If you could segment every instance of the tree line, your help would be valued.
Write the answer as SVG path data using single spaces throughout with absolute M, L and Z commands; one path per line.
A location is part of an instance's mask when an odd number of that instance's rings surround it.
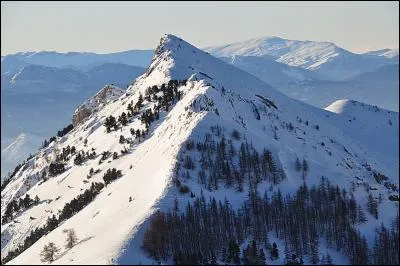
M 193 203 L 188 202 L 181 210 L 176 202 L 173 208 L 166 212 L 157 212 L 151 219 L 150 226 L 144 235 L 143 248 L 152 257 L 157 260 L 164 260 L 171 258 L 178 264 L 185 263 L 198 264 L 215 263 L 218 257 L 223 263 L 264 264 L 263 258 L 269 255 L 272 260 L 279 256 L 284 256 L 286 263 L 299 263 L 307 255 L 313 264 L 332 260 L 329 254 L 320 256 L 319 245 L 320 237 L 325 237 L 328 247 L 341 251 L 349 257 L 352 264 L 395 264 L 399 264 L 398 227 L 398 216 L 390 231 L 382 225 L 377 234 L 376 244 L 372 249 L 368 247 L 366 239 L 355 226 L 367 222 L 362 207 L 356 203 L 352 193 L 331 184 L 327 178 L 322 177 L 319 185 L 309 188 L 305 183 L 301 185 L 293 196 L 289 195 L 283 196 L 279 190 L 269 194 L 266 190 L 262 197 L 257 190 L 250 189 L 248 199 L 237 210 L 233 209 L 228 200 L 217 202 L 215 198 L 206 199 L 201 190 L 201 195 L 195 199 Z M 283 240 L 286 246 L 277 248 L 275 244 L 271 245 L 267 234 L 272 231 Z M 241 251 L 238 247 L 247 239 L 252 239 L 251 245 Z

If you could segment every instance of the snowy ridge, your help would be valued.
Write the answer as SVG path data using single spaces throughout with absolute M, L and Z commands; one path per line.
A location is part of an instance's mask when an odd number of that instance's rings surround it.
M 399 54 L 399 48 L 393 49 L 386 48 L 388 49 L 383 49 L 374 51 L 370 51 L 363 54 L 367 55 L 380 56 L 381 56 L 389 58 L 393 58 L 398 60 Z
M 275 192 L 279 188 L 284 194 L 295 191 L 303 181 L 293 167 L 296 157 L 307 158 L 310 166 L 307 184 L 318 184 L 321 176 L 326 176 L 331 182 L 349 190 L 356 177 L 362 176 L 365 182 L 376 187 L 374 195 L 382 194 L 383 200 L 379 210 L 380 219 L 376 220 L 367 212 L 369 222 L 360 226 L 360 231 L 367 236 L 369 243 L 373 241 L 374 226 L 383 223 L 388 226 L 396 214 L 396 205 L 387 199 L 393 192 L 374 180 L 372 173 L 363 167 L 366 162 L 375 170 L 387 176 L 391 182 L 396 183 L 398 179 L 398 151 L 385 148 L 398 145 L 398 119 L 381 127 L 387 134 L 387 140 L 374 139 L 381 149 L 375 150 L 369 146 L 372 135 L 359 136 L 355 127 L 362 125 L 364 131 L 371 132 L 375 123 L 366 124 L 355 121 L 350 126 L 344 116 L 304 104 L 282 94 L 267 84 L 247 73 L 206 53 L 173 35 L 165 35 L 161 40 L 147 72 L 141 76 L 119 97 L 106 103 L 94 114 L 63 137 L 41 151 L 24 166 L 1 193 L 2 216 L 7 203 L 27 193 L 33 197 L 37 194 L 42 202 L 14 217 L 19 222 L 9 222 L 2 226 L 2 257 L 22 243 L 31 230 L 46 223 L 48 217 L 58 212 L 68 202 L 90 186 L 90 182 L 102 182 L 102 177 L 106 170 L 114 167 L 122 171 L 123 176 L 106 186 L 87 206 L 40 239 L 8 264 L 41 264 L 39 254 L 44 245 L 51 241 L 61 246 L 64 240 L 63 229 L 74 228 L 81 242 L 57 258 L 54 264 L 119 264 L 156 263 L 141 250 L 144 230 L 148 227 L 150 215 L 157 209 L 166 210 L 172 207 L 174 198 L 178 199 L 181 206 L 192 200 L 187 194 L 180 194 L 172 181 L 177 163 L 184 152 L 184 144 L 188 139 L 203 140 L 205 134 L 210 132 L 210 127 L 218 125 L 226 137 L 235 129 L 258 149 L 269 148 L 288 178 L 273 188 Z M 127 110 L 129 102 L 136 103 L 149 87 L 168 83 L 169 80 L 185 80 L 186 84 L 178 88 L 182 95 L 181 99 L 169 110 L 160 113 L 160 119 L 153 122 L 149 127 L 149 132 L 141 142 L 135 142 L 131 145 L 119 143 L 120 135 L 130 137 L 130 128 L 144 129 L 139 116 L 133 117 L 128 125 L 108 134 L 102 125 L 110 114 L 116 117 Z M 130 152 L 114 160 L 110 158 L 98 165 L 99 157 L 76 166 L 71 159 L 62 174 L 50 178 L 45 182 L 41 182 L 39 176 L 60 151 L 69 145 L 75 146 L 77 151 L 94 149 L 99 156 L 103 151 L 118 152 L 125 147 Z M 231 189 L 223 188 L 216 191 L 204 191 L 206 198 L 213 196 L 222 200 L 226 197 L 235 206 L 240 205 L 247 196 L 247 191 L 237 192 Z M 195 194 L 199 195 L 202 188 L 194 179 L 184 181 Z M 353 193 L 365 209 L 367 193 L 360 188 Z M 88 184 L 84 182 L 91 168 L 100 169 L 101 173 L 93 176 Z M 348 263 L 346 256 L 336 255 L 334 263 Z M 143 110 L 154 106 L 154 102 L 143 100 Z M 196 169 L 189 172 L 193 177 L 197 175 L 199 158 L 193 158 L 197 165 Z M 271 184 L 265 182 L 259 185 L 261 192 Z M 289 122 L 294 127 L 288 131 Z M 398 117 L 398 113 L 393 113 L 393 118 Z M 282 258 L 276 262 L 284 263 Z
M 373 57 L 362 55 L 352 53 L 329 42 L 304 41 L 290 40 L 284 39 L 277 37 L 264 37 L 226 45 L 204 48 L 204 50 L 217 57 L 227 57 L 235 55 L 264 57 L 271 58 L 279 62 L 292 66 L 296 66 L 315 71 L 320 74 L 335 80 L 341 80 L 366 71 L 371 71 L 383 65 L 393 63 L 393 60 L 383 57 Z
M 224 56 L 236 55 L 253 56 L 257 56 L 261 57 L 266 56 L 271 56 L 279 62 L 294 66 L 301 66 L 308 69 L 316 69 L 320 65 L 330 60 L 339 55 L 341 49 L 332 43 L 326 42 L 322 42 L 302 41 L 288 40 L 277 37 L 263 37 L 265 38 L 252 39 L 247 41 L 235 43 L 219 47 L 213 47 L 205 48 L 205 50 L 219 57 Z
M 96 112 L 103 107 L 103 105 L 111 101 L 116 99 L 121 96 L 125 91 L 113 85 L 106 85 L 98 92 L 92 97 L 77 108 L 74 113 L 72 120 L 74 126 L 76 126 L 84 121 L 87 117 Z

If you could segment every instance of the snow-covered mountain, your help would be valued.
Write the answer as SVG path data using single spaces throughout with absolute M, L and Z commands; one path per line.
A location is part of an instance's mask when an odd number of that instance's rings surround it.
M 3 74 L 4 75 L 8 76 L 14 74 L 20 70 L 22 68 L 28 65 L 30 65 L 29 64 L 14 57 L 6 56 L 1 58 L 1 74 L 3 78 Z
M 30 132 L 34 135 L 42 138 L 39 144 L 46 138 L 48 138 L 69 122 L 72 113 L 82 101 L 89 97 L 100 88 L 107 84 L 114 84 L 125 89 L 133 79 L 143 74 L 145 68 L 116 63 L 106 63 L 90 69 L 86 72 L 68 68 L 58 68 L 29 64 L 12 57 L 6 56 L 1 63 L 2 74 L 1 79 L 1 96 L 2 113 L 1 117 L 3 126 L 1 130 L 2 140 L 16 138 L 23 133 Z M 13 170 L 20 161 L 13 164 L 2 164 L 2 174 Z M 35 153 L 38 146 L 26 145 L 26 152 L 21 154 L 23 160 L 26 153 Z
M 383 65 L 393 62 L 384 57 L 373 57 L 352 53 L 329 42 L 302 41 L 282 39 L 278 37 L 264 37 L 220 46 L 203 48 L 204 50 L 218 57 L 230 57 L 235 55 L 263 57 L 272 58 L 278 62 L 284 63 L 291 66 L 296 66 L 315 71 L 320 74 L 336 80 L 341 80 L 360 73 L 373 70 Z
M 344 98 L 348 98 L 367 103 L 373 105 L 377 105 L 382 108 L 397 111 L 399 106 L 398 95 L 399 79 L 398 64 L 393 64 L 385 65 L 373 71 L 359 74 L 342 81 L 333 81 L 312 71 L 297 67 L 289 66 L 263 57 L 247 56 L 235 56 L 228 58 L 224 57 L 220 58 L 272 85 L 278 90 L 291 97 L 312 105 L 323 108 L 335 101 Z
M 70 68 L 57 68 L 30 64 L 22 66 L 21 68 L 8 71 L 6 75 L 2 75 L 2 90 L 8 90 L 17 93 L 38 93 L 62 91 L 69 92 L 76 92 L 87 89 L 87 87 L 97 88 L 109 83 L 116 83 L 127 86 L 132 79 L 142 74 L 145 70 L 145 68 L 128 65 L 116 63 L 106 63 L 90 69 L 86 72 L 81 71 Z
M 14 167 L 20 163 L 29 156 L 30 153 L 35 153 L 38 149 L 43 141 L 41 137 L 28 133 L 22 133 L 12 140 L 13 141 L 1 149 L 1 178 L 6 177 L 7 172 L 14 169 Z
M 391 49 L 388 48 L 379 50 L 371 51 L 364 53 L 364 55 L 377 56 L 387 57 L 387 58 L 399 60 L 399 49 Z
M 366 123 L 358 116 L 350 121 L 346 115 L 320 109 L 287 97 L 256 77 L 206 53 L 173 35 L 165 35 L 161 40 L 149 67 L 120 97 L 110 102 L 68 133 L 40 151 L 19 170 L 1 193 L 2 219 L 1 238 L 2 258 L 8 256 L 8 264 L 41 264 L 39 253 L 49 241 L 61 247 L 65 238 L 64 229 L 74 228 L 80 240 L 70 249 L 63 249 L 52 264 L 154 264 L 159 260 L 169 264 L 173 262 L 172 250 L 162 253 L 176 224 L 165 227 L 164 221 L 170 217 L 191 219 L 195 213 L 188 203 L 210 202 L 210 207 L 200 212 L 210 211 L 210 220 L 192 220 L 191 224 L 203 223 L 203 229 L 193 231 L 196 235 L 213 227 L 204 225 L 219 224 L 224 217 L 214 214 L 227 206 L 225 216 L 238 210 L 237 220 L 255 206 L 254 196 L 267 190 L 274 200 L 286 198 L 286 194 L 296 192 L 303 183 L 325 187 L 326 183 L 320 184 L 321 177 L 337 189 L 322 198 L 333 200 L 343 197 L 343 202 L 330 207 L 331 212 L 350 201 L 349 192 L 356 201 L 357 213 L 365 213 L 365 218 L 349 226 L 355 230 L 351 236 L 372 248 L 375 235 L 374 229 L 382 223 L 388 228 L 398 212 L 398 204 L 391 200 L 398 191 L 399 166 L 398 139 L 399 129 L 397 113 L 375 108 L 380 120 Z M 348 245 L 340 247 L 338 252 L 334 246 L 315 236 L 312 241 L 312 253 L 303 257 L 306 263 L 330 253 L 334 263 L 345 264 L 357 262 L 357 256 Z M 267 264 L 284 264 L 284 237 L 270 227 L 265 233 L 270 241 L 278 244 L 280 257 L 272 261 L 267 246 L 263 247 Z M 237 238 L 240 255 L 250 240 L 258 236 L 244 223 L 239 225 L 241 237 Z M 216 246 L 212 253 L 202 252 L 202 260 L 222 263 L 223 249 L 228 250 L 228 242 Z M 38 197 L 34 204 L 29 201 L 16 213 L 8 206 L 27 194 Z M 236 239 L 236 232 L 214 231 L 205 236 L 210 242 L 206 249 L 217 243 L 211 236 L 229 234 Z M 380 197 L 376 218 L 367 211 L 367 200 L 370 194 L 374 205 Z M 304 212 L 289 213 L 296 223 L 309 220 L 310 224 L 316 217 L 301 218 Z M 296 168 L 296 158 L 307 160 L 308 167 L 303 166 L 303 178 Z M 175 243 L 172 248 L 187 248 L 191 245 L 201 243 L 191 239 L 187 244 Z M 169 216 L 155 211 L 165 212 L 173 209 L 188 216 Z M 277 215 L 270 226 L 276 226 L 289 220 Z M 178 224 L 182 237 L 195 229 Z M 271 206 L 271 212 L 282 210 L 287 205 Z M 362 104 L 356 104 L 353 108 L 364 112 Z M 112 167 L 120 170 L 121 174 L 109 172 Z M 315 188 L 311 192 L 310 201 L 315 197 Z M 92 183 L 104 181 L 106 186 Z M 376 136 L 378 124 L 380 138 Z M 6 213 L 12 217 L 5 220 Z M 209 197 L 215 197 L 215 204 Z

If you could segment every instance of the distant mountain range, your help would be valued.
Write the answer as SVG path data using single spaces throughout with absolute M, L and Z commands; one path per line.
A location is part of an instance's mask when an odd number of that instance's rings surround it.
M 100 87 L 108 83 L 114 83 L 125 88 L 129 85 L 133 78 L 138 76 L 146 70 L 140 67 L 117 63 L 105 63 L 92 68 L 87 71 L 82 71 L 69 68 L 58 68 L 31 64 L 23 66 L 19 69 L 12 71 L 11 70 L 2 76 L 2 89 L 14 93 L 54 93 L 62 91 L 74 93 L 79 92 L 90 87 L 97 90 Z
M 340 81 L 332 80 L 313 71 L 280 63 L 268 58 L 251 56 L 233 56 L 231 57 L 222 57 L 221 59 L 253 75 L 270 84 L 280 91 L 291 97 L 305 102 L 312 105 L 323 108 L 334 101 L 345 98 L 352 99 L 391 110 L 399 111 L 399 64 L 388 64 L 370 72 L 364 72 Z
M 153 50 L 131 50 L 127 51 L 104 54 L 100 54 L 88 52 L 74 52 L 64 53 L 43 51 L 41 52 L 28 52 L 12 54 L 13 55 L 2 56 L 2 60 L 8 57 L 22 61 L 26 63 L 61 68 L 73 68 L 81 70 L 86 70 L 105 63 L 118 63 L 143 67 L 148 65 L 153 54 Z
M 373 56 L 377 56 L 390 58 L 395 60 L 399 60 L 399 49 L 390 49 L 386 48 L 388 49 L 384 49 L 372 51 L 370 51 L 362 54 L 364 55 Z
M 265 37 L 219 46 L 203 48 L 215 57 L 230 57 L 235 55 L 265 57 L 292 66 L 296 66 L 315 71 L 320 74 L 335 80 L 342 80 L 363 72 L 372 71 L 383 65 L 398 62 L 398 49 L 396 58 L 396 51 L 387 51 L 373 52 L 373 56 L 366 54 L 356 54 L 339 47 L 333 43 L 329 42 L 303 41 L 291 40 L 275 37 Z M 379 56 L 377 55 L 392 54 L 389 56 Z

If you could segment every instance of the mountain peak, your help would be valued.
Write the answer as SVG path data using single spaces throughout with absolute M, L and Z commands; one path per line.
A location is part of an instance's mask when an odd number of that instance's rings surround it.
M 347 99 L 341 99 L 334 102 L 325 108 L 325 110 L 339 114 L 348 114 L 350 115 L 361 111 L 370 113 L 371 112 L 381 112 L 391 114 L 395 114 L 395 112 L 384 109 L 377 106 L 353 100 Z
M 160 42 L 155 51 L 155 54 L 156 56 L 167 50 L 171 50 L 171 51 L 176 49 L 179 48 L 180 44 L 180 43 L 184 42 L 181 38 L 171 34 L 163 34 L 165 35 L 161 37 Z M 187 43 L 185 42 L 187 44 L 189 43 Z
M 204 80 L 208 84 L 212 83 L 214 87 L 218 86 L 227 88 L 243 95 L 249 95 L 262 94 L 267 91 L 271 95 L 280 94 L 269 85 L 256 78 L 248 73 L 212 56 L 208 53 L 194 46 L 180 38 L 171 34 L 165 34 L 161 39 L 151 63 L 145 74 L 138 78 L 133 86 L 128 89 L 128 93 L 140 88 L 145 88 L 155 85 L 160 85 L 166 83 L 170 80 Z M 242 78 L 234 81 L 231 76 L 232 75 Z

